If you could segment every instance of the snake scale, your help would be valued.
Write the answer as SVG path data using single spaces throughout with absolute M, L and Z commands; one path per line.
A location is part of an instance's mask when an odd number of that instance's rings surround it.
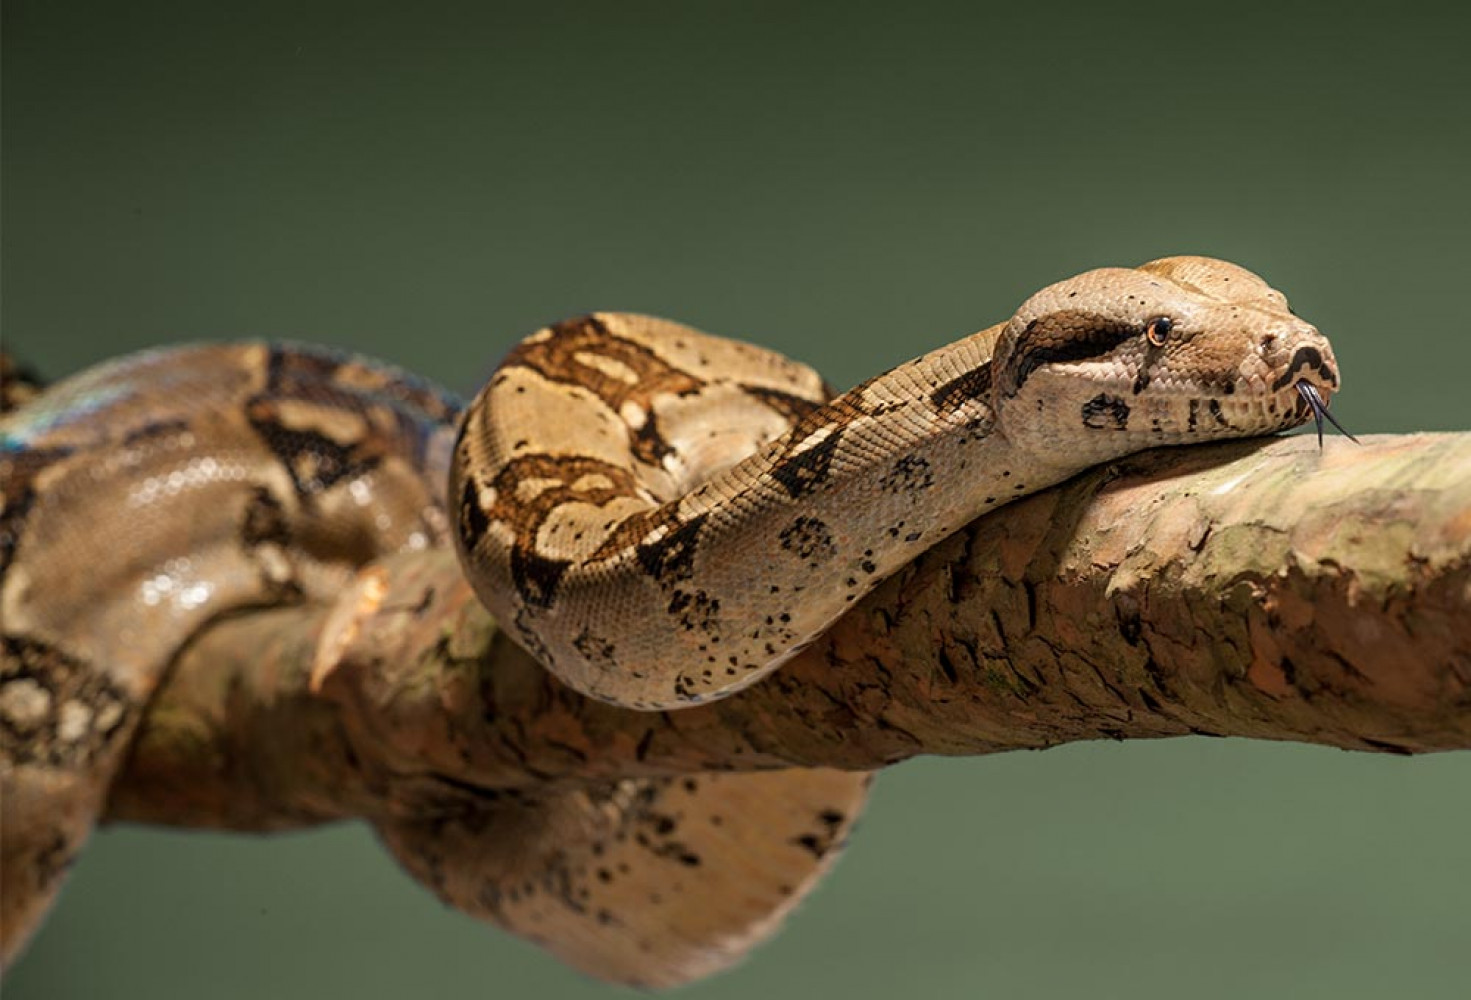
M 635 710 L 669 710 L 720 698 L 758 681 L 803 648 L 887 575 L 973 518 L 1100 463 L 1149 447 L 1273 433 L 1322 416 L 1339 379 L 1330 344 L 1251 271 L 1206 257 L 1177 257 L 1084 273 L 1033 294 L 1011 318 L 833 396 L 816 373 L 773 352 L 650 317 L 599 312 L 540 330 L 512 349 L 472 404 L 384 364 L 310 347 L 253 343 L 163 349 L 105 364 L 60 383 L 4 416 L 0 508 L 0 789 L 3 793 L 3 946 L 8 961 L 35 927 L 94 822 L 148 701 L 180 648 L 206 624 L 230 612 L 296 602 L 330 603 L 361 565 L 390 553 L 454 545 L 477 595 L 518 642 L 577 692 Z M 526 936 L 596 977 L 654 986 L 679 983 L 727 965 L 768 934 L 832 861 L 866 795 L 869 775 L 801 770 L 616 782 L 505 796 L 482 816 L 374 821 L 402 863 L 453 904 Z

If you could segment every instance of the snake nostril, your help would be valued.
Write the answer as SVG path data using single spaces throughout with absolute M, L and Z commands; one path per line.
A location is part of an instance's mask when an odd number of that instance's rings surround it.
M 1277 342 L 1277 335 L 1274 333 L 1267 333 L 1262 335 L 1260 342 L 1260 346 L 1264 349 L 1269 349 Z

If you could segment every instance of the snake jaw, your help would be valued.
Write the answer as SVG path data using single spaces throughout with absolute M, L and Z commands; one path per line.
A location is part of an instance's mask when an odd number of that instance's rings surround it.
M 1316 385 L 1306 380 L 1300 380 L 1295 383 L 1294 388 L 1308 407 L 1315 422 L 1320 450 L 1322 449 L 1324 440 L 1323 427 L 1325 419 L 1342 434 L 1356 444 L 1360 443 L 1356 437 L 1346 430 L 1343 426 L 1331 413 L 1327 402 L 1320 393 Z

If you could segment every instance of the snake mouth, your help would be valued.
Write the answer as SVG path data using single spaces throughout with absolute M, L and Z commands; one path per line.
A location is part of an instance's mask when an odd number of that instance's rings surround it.
M 1294 384 L 1294 388 L 1311 414 L 1315 422 L 1320 450 L 1323 446 L 1325 420 L 1339 432 L 1356 444 L 1360 443 L 1356 437 L 1346 430 L 1340 422 L 1330 412 L 1328 402 L 1324 399 L 1316 385 L 1306 380 L 1299 380 Z

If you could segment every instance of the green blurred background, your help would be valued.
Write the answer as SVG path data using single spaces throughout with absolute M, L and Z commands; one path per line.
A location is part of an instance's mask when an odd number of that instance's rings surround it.
M 1226 256 L 1261 271 L 1335 340 L 1348 387 L 1334 409 L 1358 432 L 1465 428 L 1471 172 L 1471 16 L 1464 5 L 1100 4 L 923 5 L 667 4 L 248 4 L 5 0 L 3 29 L 4 341 L 52 377 L 133 348 L 186 339 L 276 335 L 351 346 L 468 390 L 514 338 L 549 320 L 592 308 L 649 310 L 786 349 L 844 385 L 1003 317 L 1034 288 L 1085 268 L 1185 251 Z M 885 777 L 845 861 L 777 939 L 736 971 L 687 991 L 688 997 L 1459 997 L 1466 991 L 1471 755 L 1405 760 L 1236 741 L 1177 740 L 904 765 Z M 49 922 L 6 985 L 5 998 L 597 997 L 610 994 L 519 942 L 439 906 L 357 826 L 269 839 L 123 828 L 95 837 Z

